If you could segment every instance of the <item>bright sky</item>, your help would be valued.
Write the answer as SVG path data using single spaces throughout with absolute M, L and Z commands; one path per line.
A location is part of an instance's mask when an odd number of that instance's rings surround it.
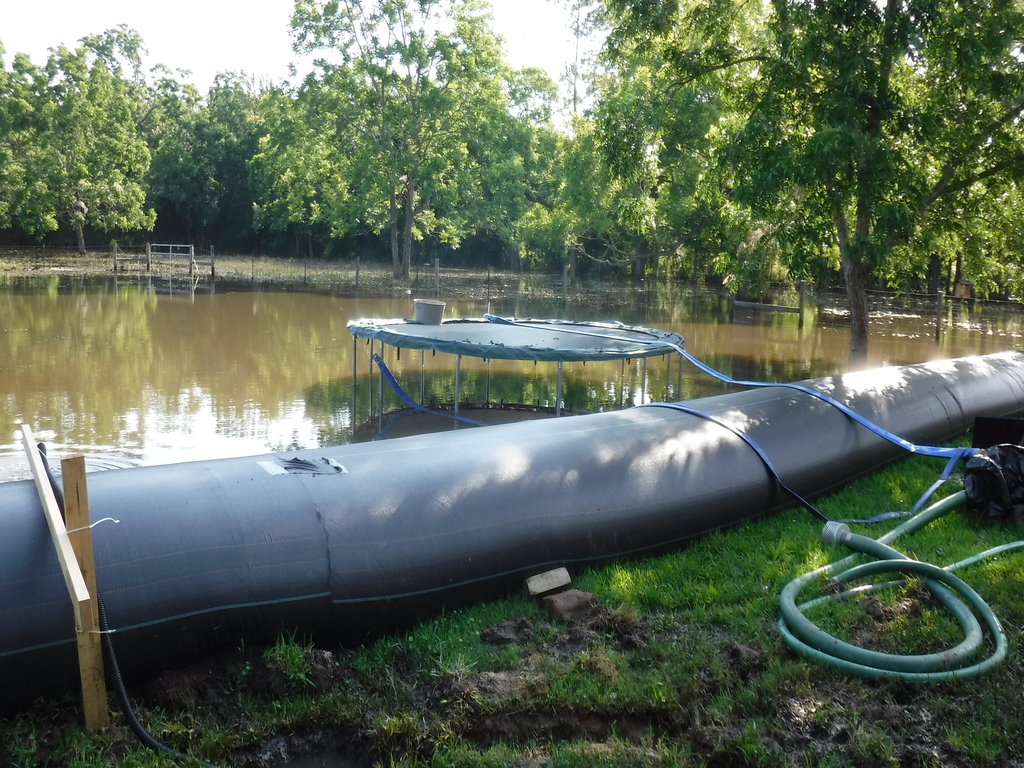
M 3 61 L 8 68 L 15 52 L 26 52 L 35 63 L 44 63 L 48 49 L 62 43 L 72 48 L 80 38 L 124 23 L 140 33 L 148 50 L 147 65 L 164 64 L 173 70 L 188 69 L 193 83 L 205 93 L 218 72 L 237 71 L 276 82 L 288 76 L 288 63 L 296 59 L 292 52 L 288 25 L 293 3 L 289 0 L 265 0 L 261 4 L 236 0 L 46 0 L 39 5 L 25 0 L 3 0 L 0 16 L 0 40 L 5 50 Z M 565 12 L 552 0 L 492 0 L 496 30 L 506 41 L 506 52 L 513 66 L 537 66 L 545 68 L 557 82 L 568 59 L 572 56 Z

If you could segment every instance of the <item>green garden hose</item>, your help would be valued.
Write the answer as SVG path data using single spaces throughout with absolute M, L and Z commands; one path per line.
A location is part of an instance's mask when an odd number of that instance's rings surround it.
M 869 679 L 888 678 L 916 682 L 936 682 L 978 676 L 1002 662 L 1006 655 L 1006 638 L 998 618 L 974 589 L 951 572 L 1003 552 L 1024 549 L 1024 541 L 1001 545 L 944 568 L 908 558 L 887 544 L 903 534 L 916 531 L 965 502 L 966 494 L 962 491 L 936 503 L 876 540 L 852 533 L 846 524 L 828 522 L 823 532 L 823 543 L 831 545 L 843 544 L 855 551 L 850 556 L 800 576 L 785 586 L 780 597 L 782 617 L 777 625 L 786 644 L 797 653 L 853 675 Z M 925 585 L 942 605 L 952 612 L 963 628 L 965 637 L 956 647 L 937 653 L 908 656 L 871 651 L 839 640 L 820 629 L 804 616 L 803 610 L 825 602 L 849 599 L 893 586 L 896 582 L 867 585 L 824 596 L 798 605 L 795 600 L 804 587 L 826 575 L 838 582 L 847 582 L 879 573 L 898 573 L 923 576 Z M 985 625 L 995 644 L 993 652 L 981 661 L 975 661 L 985 643 L 981 623 Z M 871 555 L 879 560 L 848 568 L 859 554 Z

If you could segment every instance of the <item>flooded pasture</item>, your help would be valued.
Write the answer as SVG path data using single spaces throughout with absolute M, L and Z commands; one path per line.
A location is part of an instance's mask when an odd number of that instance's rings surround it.
M 54 277 L 46 280 L 11 280 L 0 288 L 0 480 L 25 476 L 17 425 L 26 422 L 56 455 L 83 451 L 91 468 L 146 465 L 317 447 L 352 441 L 355 425 L 378 418 L 381 398 L 385 412 L 402 406 L 397 396 L 371 376 L 370 348 L 363 340 L 355 344 L 345 325 L 351 319 L 413 317 L 412 296 L 331 296 L 292 292 L 241 290 L 222 283 L 204 292 L 154 290 L 152 286 Z M 536 298 L 512 290 L 499 299 L 447 297 L 446 317 L 478 317 L 487 312 L 505 316 L 622 322 L 678 332 L 690 353 L 734 378 L 789 381 L 842 372 L 847 366 L 848 330 L 841 294 L 808 301 L 802 329 L 795 314 L 736 309 L 735 322 L 730 322 L 728 297 L 693 286 L 666 284 L 640 289 L 624 286 L 585 301 Z M 937 336 L 934 306 L 878 295 L 873 302 L 870 366 L 918 362 L 1018 348 L 1023 334 L 1021 315 L 1003 306 L 946 301 L 942 333 Z M 688 399 L 723 391 L 722 385 L 673 358 L 656 357 L 643 361 L 565 364 L 562 407 L 572 411 L 605 410 L 647 401 Z M 462 359 L 460 400 L 554 407 L 556 394 L 556 364 Z M 454 390 L 454 357 L 385 348 L 385 361 L 413 397 L 430 406 L 452 401 Z M 779 302 L 794 304 L 795 294 Z

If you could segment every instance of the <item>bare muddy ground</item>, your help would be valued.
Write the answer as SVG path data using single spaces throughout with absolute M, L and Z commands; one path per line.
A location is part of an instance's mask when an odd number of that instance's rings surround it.
M 711 630 L 660 616 L 650 621 L 638 615 L 620 616 L 600 605 L 577 620 L 529 620 L 521 616 L 484 628 L 480 642 L 518 650 L 519 664 L 501 671 L 459 670 L 439 678 L 423 674 L 411 667 L 377 671 L 394 690 L 402 690 L 401 703 L 377 698 L 379 683 L 349 665 L 350 654 L 342 649 L 305 648 L 306 691 L 323 697 L 354 696 L 393 712 L 407 707 L 408 719 L 386 730 L 379 725 L 385 711 L 368 711 L 362 722 L 312 721 L 268 735 L 258 743 L 224 756 L 231 765 L 268 768 L 312 754 L 329 754 L 339 767 L 377 764 L 444 764 L 453 737 L 483 757 L 498 744 L 532 745 L 515 766 L 553 766 L 552 745 L 570 743 L 580 756 L 607 765 L 799 766 L 808 765 L 865 766 L 970 766 L 987 764 L 970 758 L 949 742 L 947 732 L 972 706 L 969 698 L 937 708 L 927 689 L 909 685 L 865 686 L 815 674 L 786 696 L 763 697 L 771 703 L 757 712 L 757 723 L 772 722 L 770 733 L 759 733 L 746 722 L 713 716 L 715 698 L 741 696 L 764 685 L 774 655 L 759 642 L 735 643 Z M 246 729 L 253 700 L 269 706 L 295 695 L 296 681 L 284 665 L 268 660 L 262 648 L 224 654 L 185 669 L 170 671 L 132 691 L 144 714 L 158 712 L 193 729 L 211 721 L 230 722 Z M 715 643 L 723 663 L 723 672 L 710 672 L 696 685 L 704 701 L 664 707 L 652 699 L 648 709 L 617 708 L 612 700 L 600 706 L 565 708 L 547 705 L 552 686 L 552 662 L 606 680 L 617 675 L 608 653 L 624 656 L 629 664 L 644 664 L 653 644 L 664 642 L 666 633 L 677 634 L 681 650 L 689 643 Z M 1018 758 L 1006 757 L 1005 766 L 1024 765 Z

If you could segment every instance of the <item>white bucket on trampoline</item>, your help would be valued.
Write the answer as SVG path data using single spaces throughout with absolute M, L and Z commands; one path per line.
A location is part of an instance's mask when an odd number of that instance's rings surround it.
M 446 302 L 433 299 L 414 299 L 415 319 L 417 323 L 429 325 L 437 325 L 441 324 L 445 308 Z

